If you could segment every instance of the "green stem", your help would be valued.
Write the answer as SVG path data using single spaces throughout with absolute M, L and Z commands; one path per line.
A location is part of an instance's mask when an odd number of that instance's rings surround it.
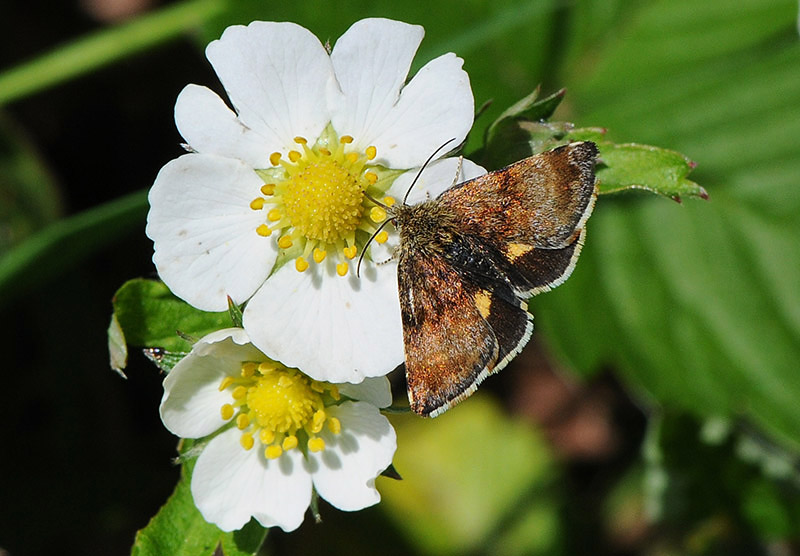
M 220 13 L 227 4 L 227 0 L 193 0 L 163 9 L 118 26 L 97 32 L 60 47 L 40 57 L 0 73 L 0 106 L 93 70 L 172 38 Z

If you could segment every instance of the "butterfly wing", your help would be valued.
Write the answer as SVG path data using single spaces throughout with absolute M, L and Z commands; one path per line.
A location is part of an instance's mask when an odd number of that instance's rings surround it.
M 503 297 L 477 283 L 440 255 L 405 249 L 400 253 L 398 276 L 406 360 L 406 373 L 411 409 L 423 416 L 436 416 L 473 393 L 486 376 L 501 369 L 522 349 L 532 333 L 532 318 L 521 302 L 510 291 Z
M 519 296 L 526 298 L 561 284 L 571 273 L 583 243 L 584 231 L 583 227 L 593 208 L 596 195 L 594 171 L 597 148 L 591 141 L 571 144 L 533 156 L 502 169 L 459 184 L 442 193 L 438 199 L 449 211 L 458 215 L 460 231 L 495 253 L 499 265 Z

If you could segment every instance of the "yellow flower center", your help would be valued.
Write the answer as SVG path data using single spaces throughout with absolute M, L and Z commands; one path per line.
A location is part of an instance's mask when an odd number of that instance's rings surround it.
M 336 386 L 313 380 L 300 372 L 270 361 L 262 362 L 246 362 L 242 364 L 240 377 L 226 376 L 219 385 L 219 391 L 229 390 L 234 401 L 221 406 L 221 417 L 226 420 L 235 419 L 236 426 L 242 431 L 240 442 L 245 450 L 251 450 L 257 441 L 264 445 L 264 455 L 271 460 L 279 457 L 283 452 L 298 447 L 302 441 L 309 451 L 318 452 L 325 448 L 324 440 L 318 435 L 326 424 L 335 435 L 340 433 L 341 425 L 337 418 L 331 416 L 327 407 L 340 398 Z
M 363 153 L 350 148 L 354 138 L 348 136 L 338 137 L 330 125 L 312 147 L 305 138 L 295 137 L 298 150 L 289 150 L 285 157 L 280 153 L 273 153 L 270 158 L 273 168 L 256 171 L 266 183 L 260 188 L 260 195 L 250 202 L 250 209 L 263 212 L 266 220 L 255 229 L 262 238 L 277 233 L 277 244 L 287 258 L 294 258 L 296 271 L 303 272 L 308 269 L 311 261 L 320 265 L 331 252 L 335 256 L 337 273 L 342 277 L 349 273 L 349 260 L 354 259 L 382 219 L 365 193 L 374 197 L 381 197 L 398 173 L 371 162 L 377 157 L 377 148 L 368 146 Z

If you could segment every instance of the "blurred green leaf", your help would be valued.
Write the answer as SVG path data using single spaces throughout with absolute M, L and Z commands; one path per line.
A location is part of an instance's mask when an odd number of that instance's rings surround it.
M 589 374 L 608 364 L 620 368 L 633 387 L 666 405 L 684 408 L 703 416 L 744 416 L 794 451 L 800 450 L 800 341 L 800 251 L 796 245 L 800 232 L 800 162 L 797 139 L 800 134 L 800 49 L 796 30 L 797 2 L 748 0 L 732 11 L 728 2 L 713 0 L 701 3 L 669 0 L 647 3 L 616 32 L 625 40 L 609 40 L 606 50 L 585 52 L 586 60 L 600 60 L 594 72 L 580 71 L 568 85 L 574 108 L 583 107 L 585 112 L 574 119 L 614 129 L 615 136 L 667 147 L 687 154 L 699 163 L 694 175 L 711 193 L 710 203 L 688 202 L 682 206 L 641 198 L 601 198 L 588 226 L 586 245 L 573 277 L 561 288 L 534 301 L 540 331 L 547 329 L 552 345 L 582 373 Z
M 166 350 L 181 352 L 186 351 L 190 344 L 179 335 L 188 336 L 197 339 L 215 330 L 226 328 L 232 325 L 228 312 L 213 313 L 201 311 L 192 307 L 172 294 L 164 284 L 158 281 L 141 279 L 135 279 L 127 282 L 118 290 L 113 299 L 114 314 L 119 323 L 129 347 L 158 347 Z
M 143 223 L 146 213 L 146 192 L 138 192 L 61 220 L 55 221 L 34 234 L 0 258 L 0 306 L 9 301 L 11 297 L 46 282 L 78 264 L 88 255 L 112 243 L 135 226 Z
M 172 5 L 127 23 L 80 38 L 69 44 L 60 47 L 38 58 L 0 73 L 0 106 L 68 80 L 152 47 L 161 42 L 175 37 L 189 29 L 197 27 L 208 19 L 218 15 L 227 4 L 227 0 L 193 0 Z
M 4 255 L 34 232 L 58 218 L 61 212 L 61 200 L 57 186 L 43 161 L 19 130 L 4 116 L 0 113 L 0 256 Z
M 411 540 L 426 554 L 464 554 L 490 543 L 489 554 L 501 549 L 503 554 L 550 554 L 559 533 L 558 512 L 545 488 L 554 478 L 553 463 L 546 444 L 528 425 L 507 418 L 486 396 L 477 395 L 456 409 L 432 420 L 423 420 L 414 415 L 395 416 L 392 420 L 398 432 L 398 445 L 414 449 L 400 449 L 395 456 L 394 464 L 403 477 L 403 481 L 384 481 L 380 487 L 384 508 Z
M 240 530 L 227 533 L 206 522 L 194 504 L 190 488 L 194 459 L 185 458 L 179 483 L 167 502 L 142 530 L 138 531 L 131 552 L 132 556 L 211 556 L 218 553 L 216 547 L 221 547 L 223 556 L 252 556 L 256 554 L 266 538 L 267 531 L 253 520 Z M 184 440 L 184 454 L 192 442 Z

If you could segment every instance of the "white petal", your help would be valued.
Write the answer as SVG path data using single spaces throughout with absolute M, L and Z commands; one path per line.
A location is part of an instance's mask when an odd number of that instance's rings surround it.
M 240 446 L 241 431 L 234 427 L 222 433 L 210 441 L 199 457 L 193 473 L 191 487 L 195 504 L 205 519 L 225 531 L 240 529 L 254 516 L 265 527 L 279 526 L 285 531 L 292 531 L 301 524 L 311 497 L 311 478 L 300 450 L 291 450 L 274 460 L 267 460 L 258 444 L 248 452 Z
M 257 21 L 247 26 L 231 26 L 226 29 L 220 39 L 209 43 L 206 53 L 238 113 L 240 121 L 274 143 L 289 148 L 295 147 L 293 137 L 302 136 L 313 143 L 330 119 L 326 103 L 326 91 L 333 78 L 333 71 L 329 56 L 318 39 L 306 29 L 295 24 Z
M 253 168 L 270 168 L 269 155 L 284 146 L 271 138 L 265 137 L 243 124 L 218 95 L 208 88 L 190 84 L 185 87 L 179 95 L 175 107 L 175 121 L 182 136 L 192 149 L 201 153 L 214 154 L 243 161 Z
M 339 406 L 330 408 L 330 413 L 340 420 L 342 427 L 341 434 L 335 435 L 326 428 L 320 434 L 326 445 L 325 449 L 318 453 L 309 452 L 308 458 L 315 488 L 322 498 L 341 510 L 354 511 L 373 505 L 380 500 L 380 495 L 375 487 L 375 478 L 390 465 L 396 448 L 396 434 L 388 420 L 373 405 L 363 402 L 345 402 Z
M 356 278 L 354 264 L 346 277 L 336 276 L 335 263 L 330 256 L 321 264 L 313 264 L 303 273 L 296 272 L 293 264 L 286 264 L 270 277 L 249 302 L 244 313 L 244 325 L 254 344 L 268 355 L 290 367 L 296 367 L 317 380 L 339 383 L 344 382 L 359 383 L 366 377 L 386 375 L 403 361 L 402 331 L 396 280 L 396 263 L 362 265 L 361 279 Z
M 384 130 L 382 120 L 397 102 L 414 56 L 424 35 L 423 27 L 385 19 L 374 18 L 357 21 L 337 41 L 331 54 L 331 59 L 340 89 L 339 94 L 329 94 L 333 124 L 340 136 L 347 134 L 356 138 L 355 147 L 366 148 Z M 382 149 L 385 145 L 377 145 L 380 158 L 384 156 Z
M 218 386 L 225 376 L 238 376 L 241 370 L 241 361 L 259 360 L 264 357 L 255 347 L 248 343 L 248 338 L 242 329 L 224 329 L 206 336 L 197 342 L 190 353 L 173 368 L 164 380 L 164 393 L 160 406 L 161 417 L 167 429 L 176 435 L 185 438 L 199 438 L 209 435 L 226 423 L 220 416 L 220 409 L 223 404 L 232 402 L 230 392 L 220 392 Z
M 220 311 L 227 309 L 227 294 L 241 304 L 252 295 L 270 272 L 277 255 L 276 239 L 260 237 L 255 231 L 258 225 L 265 222 L 264 211 L 253 211 L 248 205 L 258 194 L 263 181 L 242 162 L 210 155 L 188 154 L 171 161 L 161 169 L 149 194 L 150 209 L 146 233 L 155 243 L 154 262 L 162 279 L 175 294 L 201 310 Z
M 391 388 L 388 378 L 382 377 L 367 378 L 359 384 L 342 383 L 337 385 L 339 393 L 352 399 L 367 402 L 377 407 L 381 408 L 388 407 L 393 402 Z
M 406 203 L 411 205 L 436 197 L 456 183 L 460 183 L 487 173 L 485 169 L 466 158 L 461 161 L 461 170 L 457 177 L 456 173 L 459 165 L 459 160 L 456 156 L 433 162 L 425 167 L 420 173 L 419 169 L 414 169 L 402 174 L 394 181 L 387 194 L 401 202 L 415 178 L 420 175 L 413 188 L 409 193 Z

